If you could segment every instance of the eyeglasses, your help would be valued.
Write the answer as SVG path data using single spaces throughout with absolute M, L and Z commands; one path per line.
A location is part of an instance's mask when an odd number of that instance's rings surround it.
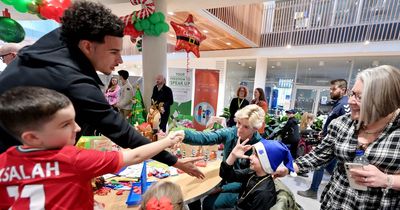
M 4 57 L 11 54 L 12 53 L 7 53 L 9 54 L 0 55 L 0 60 L 3 61 L 4 61 Z
M 356 93 L 353 91 L 349 91 L 348 94 L 349 99 L 350 97 L 354 97 L 357 102 L 361 102 L 362 97 L 361 96 L 361 95 Z

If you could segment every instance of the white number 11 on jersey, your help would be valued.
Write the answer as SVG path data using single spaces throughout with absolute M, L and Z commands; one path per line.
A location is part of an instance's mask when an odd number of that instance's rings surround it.
M 34 210 L 39 210 L 43 209 L 44 210 L 45 198 L 44 189 L 42 184 L 39 184 L 35 185 L 27 185 L 22 189 L 21 196 L 19 196 L 18 187 L 19 186 L 11 186 L 7 187 L 7 191 L 9 196 L 15 198 L 16 201 L 19 197 L 24 198 L 30 198 L 30 202 L 29 209 Z

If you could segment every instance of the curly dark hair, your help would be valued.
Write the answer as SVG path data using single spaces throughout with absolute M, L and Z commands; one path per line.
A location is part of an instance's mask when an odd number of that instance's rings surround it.
M 112 14 L 112 11 L 100 3 L 91 2 L 87 1 L 77 1 L 72 4 L 64 13 L 61 19 L 62 26 L 61 27 L 61 39 L 71 46 L 77 46 L 80 40 L 87 40 L 102 43 L 104 42 L 104 38 L 106 35 L 119 37 L 123 37 L 124 25 L 123 21 L 119 19 L 116 15 Z

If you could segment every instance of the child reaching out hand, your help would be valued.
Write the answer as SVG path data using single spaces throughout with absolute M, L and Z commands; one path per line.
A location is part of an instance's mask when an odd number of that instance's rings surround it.
M 283 162 L 288 169 L 293 172 L 294 177 L 295 175 L 293 165 L 293 160 L 289 150 L 284 144 L 278 141 L 261 139 L 261 141 L 253 145 L 246 145 L 248 140 L 243 141 L 242 143 L 238 140 L 236 145 L 226 160 L 227 161 L 221 163 L 220 174 L 219 172 L 220 177 L 231 182 L 242 182 L 239 198 L 234 209 L 241 209 L 246 210 L 250 209 L 255 210 L 262 210 L 269 209 L 275 205 L 277 197 L 275 186 L 272 175 L 278 166 Z M 233 165 L 237 158 L 243 158 L 250 159 L 250 168 L 246 169 L 238 170 L 233 169 Z M 253 148 L 253 152 L 250 157 L 245 155 L 245 152 Z
M 67 209 L 93 209 L 94 201 L 90 180 L 93 178 L 108 173 L 113 173 L 119 171 L 121 167 L 139 163 L 154 156 L 166 148 L 178 143 L 181 138 L 175 138 L 172 134 L 161 140 L 129 150 L 106 152 L 90 150 L 82 150 L 74 147 L 76 134 L 81 129 L 75 121 L 75 110 L 70 100 L 64 95 L 53 90 L 36 87 L 17 87 L 4 92 L 0 97 L 0 124 L 12 135 L 18 138 L 23 145 L 11 147 L 4 153 L 0 154 L 0 209 L 56 209 L 60 208 Z

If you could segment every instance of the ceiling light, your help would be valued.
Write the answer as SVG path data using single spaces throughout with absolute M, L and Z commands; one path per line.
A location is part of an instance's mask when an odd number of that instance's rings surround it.
M 201 30 L 205 33 L 208 33 L 208 31 L 206 30 Z
M 238 64 L 239 65 L 242 63 L 239 61 Z
M 230 46 L 232 44 L 229 42 L 225 43 Z
M 271 68 L 274 69 L 275 67 L 276 66 L 272 65 Z
M 249 66 L 249 69 L 252 69 L 252 66 Z
M 364 42 L 364 45 L 368 45 L 370 42 L 371 41 L 367 40 Z
M 292 47 L 289 43 L 286 47 L 286 48 L 290 49 Z
M 168 15 L 174 15 L 174 12 L 167 12 Z

